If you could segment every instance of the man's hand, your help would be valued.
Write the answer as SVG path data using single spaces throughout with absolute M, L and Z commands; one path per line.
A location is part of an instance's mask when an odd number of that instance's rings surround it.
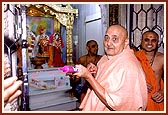
M 151 93 L 152 89 L 153 91 L 153 86 L 148 83 L 147 84 L 148 93 Z
M 75 75 L 77 77 L 82 77 L 86 79 L 86 80 L 90 78 L 87 78 L 91 76 L 90 75 L 92 76 L 90 72 L 89 72 L 87 68 L 80 64 L 81 65 L 77 65 L 75 66 L 78 70 L 78 72 L 76 72 L 72 75 Z
M 6 77 L 10 76 L 10 70 L 11 72 L 10 65 L 6 59 L 4 62 L 4 77 Z
M 89 63 L 87 66 L 88 71 L 95 77 L 97 72 L 97 68 L 98 70 L 97 66 L 92 63 Z
M 89 63 L 87 66 L 88 71 L 92 73 L 97 73 L 97 66 L 92 63 Z
M 4 80 L 4 102 L 7 103 L 11 102 L 12 101 L 18 97 L 21 93 L 22 92 L 18 89 L 21 85 L 22 83 L 23 82 L 19 80 L 17 81 L 16 82 L 17 78 L 17 77 L 11 77 Z
M 164 99 L 164 91 L 162 90 L 159 91 L 152 94 L 152 98 L 155 102 L 159 103 L 163 101 Z

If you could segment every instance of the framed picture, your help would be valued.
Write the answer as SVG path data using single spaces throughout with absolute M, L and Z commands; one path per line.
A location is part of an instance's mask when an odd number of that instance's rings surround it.
M 54 31 L 54 19 L 53 18 L 45 17 L 31 16 L 27 16 L 27 21 L 26 19 L 27 23 L 26 21 L 27 25 L 27 28 L 33 32 L 36 36 L 39 34 L 38 32 L 38 28 L 41 24 L 41 26 L 45 26 L 46 28 L 46 33 L 49 37 Z
M 29 45 L 28 48 L 27 57 L 28 55 L 28 69 L 30 69 L 34 68 L 34 62 L 33 64 L 34 60 L 32 63 L 32 59 L 35 59 L 33 58 L 40 54 L 40 57 L 49 57 L 48 50 L 42 51 L 41 52 L 42 47 L 39 46 L 39 39 L 44 39 L 49 40 L 50 34 L 51 36 L 54 32 L 54 19 L 49 17 L 33 16 L 27 16 L 26 21 L 27 38 L 27 41 Z M 41 68 L 43 67 L 41 66 L 40 66 Z M 46 65 L 45 69 L 47 67 Z

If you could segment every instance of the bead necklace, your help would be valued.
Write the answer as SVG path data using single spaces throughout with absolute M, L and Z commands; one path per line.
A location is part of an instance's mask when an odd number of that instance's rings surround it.
M 156 52 L 155 52 L 153 57 L 151 58 L 150 62 L 149 62 L 151 67 L 152 67 L 154 60 Z

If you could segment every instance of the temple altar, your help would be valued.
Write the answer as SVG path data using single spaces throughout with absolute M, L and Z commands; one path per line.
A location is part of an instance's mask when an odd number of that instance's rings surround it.
M 69 78 L 66 74 L 56 68 L 50 68 L 48 69 L 38 69 L 30 70 L 28 71 L 29 79 L 29 106 L 31 111 L 59 111 L 72 110 L 77 108 L 77 98 L 75 97 L 70 97 L 68 92 L 67 91 L 71 89 Z M 36 80 L 37 81 L 36 84 L 32 85 L 32 79 Z M 44 86 L 45 84 L 45 87 L 39 87 L 43 85 Z
M 72 33 L 74 17 L 78 15 L 78 10 L 72 8 L 70 4 L 68 4 L 63 7 L 57 4 L 24 4 L 25 10 L 26 12 L 22 11 L 24 22 L 22 25 L 22 29 L 24 30 L 26 40 L 27 40 L 26 62 L 28 63 L 27 69 L 28 77 L 28 88 L 26 91 L 26 93 L 28 89 L 29 98 L 29 107 L 31 111 L 61 111 L 72 110 L 77 108 L 77 98 L 69 95 L 68 91 L 72 89 L 70 82 L 69 76 L 61 71 L 56 67 L 51 65 L 54 65 L 53 61 L 59 61 L 54 58 L 55 51 L 54 51 L 57 47 L 61 48 L 59 43 L 61 38 L 62 38 L 61 33 L 61 27 L 65 27 L 66 33 L 65 31 L 66 36 L 64 38 L 66 41 L 65 45 L 67 50 L 63 52 L 66 53 L 66 60 L 65 64 L 69 65 L 73 65 L 72 56 Z M 19 58 L 19 63 L 22 68 L 22 61 L 23 54 L 18 53 L 17 57 Z M 17 5 L 18 9 L 21 9 L 21 5 Z M 53 35 L 60 35 L 58 37 Z M 61 50 L 60 48 L 60 53 L 62 53 Z
M 61 58 L 64 58 L 64 63 L 65 64 L 69 65 L 73 65 L 72 55 L 73 51 L 72 46 L 72 33 L 74 20 L 75 16 L 77 19 L 78 15 L 78 9 L 76 9 L 72 8 L 70 4 L 67 4 L 63 6 L 60 4 L 25 4 L 26 22 L 26 26 L 22 28 L 27 31 L 27 35 L 26 37 L 28 45 L 28 54 L 27 52 L 28 60 L 28 68 L 30 69 L 34 68 L 36 69 L 37 67 L 32 66 L 32 59 L 36 61 L 37 58 L 45 57 L 48 59 L 44 61 L 48 63 L 48 67 L 53 67 L 53 65 L 59 66 L 63 65 L 63 64 L 53 64 L 55 60 L 54 53 L 55 47 L 61 45 L 57 45 L 55 44 L 59 44 L 61 39 L 63 39 L 60 49 L 60 54 Z M 59 40 L 53 39 L 52 41 L 50 37 L 56 33 L 60 33 Z M 20 9 L 20 5 L 18 4 L 17 6 L 19 10 Z M 21 56 L 18 56 L 19 60 L 21 60 Z M 41 65 L 41 67 L 37 66 L 41 69 L 43 68 Z M 62 33 L 62 28 L 64 28 L 63 32 Z M 23 62 L 19 61 L 19 64 Z M 62 50 L 63 46 L 64 48 L 62 52 Z

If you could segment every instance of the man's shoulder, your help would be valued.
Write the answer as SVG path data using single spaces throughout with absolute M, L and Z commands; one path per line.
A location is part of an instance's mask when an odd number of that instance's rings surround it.
M 84 55 L 78 58 L 81 60 L 82 60 L 86 58 L 86 55 Z
M 164 56 L 164 54 L 160 52 L 155 53 L 159 56 Z
M 156 57 L 157 55 L 157 57 L 160 61 L 164 61 L 164 54 L 160 52 L 157 52 Z
M 86 55 L 84 55 L 80 57 L 79 56 L 78 63 L 82 63 L 86 61 Z
M 164 59 L 164 54 L 160 52 L 157 52 L 156 54 L 157 58 Z

